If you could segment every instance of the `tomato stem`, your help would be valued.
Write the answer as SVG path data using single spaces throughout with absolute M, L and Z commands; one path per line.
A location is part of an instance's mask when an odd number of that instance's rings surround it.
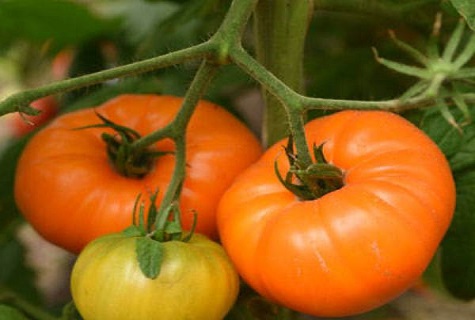
M 141 178 L 145 176 L 152 167 L 154 160 L 158 157 L 172 152 L 163 152 L 155 150 L 151 147 L 145 146 L 138 148 L 133 146 L 134 141 L 140 139 L 141 135 L 133 129 L 115 123 L 100 114 L 96 112 L 96 114 L 103 123 L 76 128 L 76 130 L 80 130 L 92 128 L 107 128 L 111 129 L 116 133 L 112 134 L 105 132 L 101 133 L 101 139 L 105 142 L 107 154 L 110 161 L 115 170 L 120 174 L 126 177 L 135 178 Z
M 138 139 L 133 142 L 132 147 L 138 149 L 143 148 L 165 138 L 170 138 L 175 140 L 184 139 L 184 132 L 199 100 L 214 77 L 216 73 L 218 66 L 205 59 L 199 68 L 184 98 L 183 104 L 174 119 L 168 125 L 161 129 L 151 133 Z
M 167 137 L 173 139 L 175 143 L 175 165 L 171 180 L 169 185 L 158 209 L 158 215 L 155 224 L 159 226 L 164 225 L 167 217 L 164 213 L 172 203 L 179 198 L 181 187 L 185 178 L 186 170 L 186 128 L 197 104 L 216 73 L 217 66 L 204 60 L 201 65 L 188 89 L 181 107 L 175 118 L 171 123 L 161 130 L 156 131 L 135 141 L 131 146 L 135 148 L 142 148 L 151 144 L 162 138 Z
M 149 72 L 188 61 L 203 58 L 214 51 L 214 43 L 205 42 L 197 45 L 152 58 L 97 72 L 77 77 L 54 82 L 49 84 L 32 89 L 26 90 L 12 95 L 0 102 L 0 115 L 20 110 L 26 114 L 36 114 L 34 108 L 29 108 L 28 105 L 35 100 L 45 96 L 72 91 L 84 87 L 104 82 L 109 80 L 131 76 Z
M 208 40 L 196 45 L 148 59 L 86 75 L 55 82 L 32 89 L 26 90 L 9 96 L 0 103 L 0 115 L 18 111 L 28 115 L 37 114 L 37 110 L 28 106 L 31 102 L 45 96 L 66 92 L 110 80 L 144 73 L 182 63 L 186 61 L 206 58 L 218 64 L 234 63 L 253 78 L 281 104 L 286 103 L 288 108 L 295 108 L 303 112 L 310 109 L 331 110 L 354 109 L 381 109 L 391 111 L 400 112 L 411 109 L 422 108 L 435 105 L 437 99 L 432 95 L 418 95 L 404 99 L 397 98 L 388 100 L 376 101 L 329 99 L 310 97 L 299 94 L 299 87 L 295 91 L 283 81 L 277 77 L 258 62 L 249 58 L 246 52 L 242 49 L 241 38 L 251 14 L 258 0 L 233 0 L 225 18 L 215 34 Z M 471 41 L 462 54 L 454 62 L 454 66 L 460 69 L 451 76 L 450 81 L 458 81 L 474 77 L 474 72 L 469 68 L 460 68 L 474 53 L 475 42 Z M 356 5 L 341 1 L 318 1 L 316 6 L 340 9 L 356 9 L 375 13 L 379 7 L 370 5 L 371 9 L 367 10 L 368 6 L 359 6 L 359 0 Z M 475 94 L 468 92 L 459 95 L 457 99 L 462 99 L 467 103 L 475 101 Z M 437 93 L 439 99 L 453 98 L 454 92 L 441 90 Z M 418 3 L 430 2 L 434 0 L 427 0 Z M 390 11 L 383 14 L 391 14 Z M 450 58 L 448 53 L 445 57 Z
M 260 0 L 255 10 L 253 22 L 256 42 L 256 58 L 263 66 L 291 88 L 300 93 L 304 93 L 304 78 L 303 61 L 305 42 L 308 27 L 313 11 L 313 0 Z M 262 127 L 262 138 L 264 146 L 271 145 L 289 134 L 289 124 L 285 121 L 286 117 L 285 106 L 273 95 L 266 90 L 263 90 L 265 105 Z
M 344 176 L 342 170 L 326 161 L 323 152 L 323 145 L 313 147 L 313 156 L 316 162 L 307 164 L 300 160 L 299 155 L 294 152 L 292 135 L 291 136 L 285 149 L 286 154 L 289 162 L 290 168 L 284 179 L 280 173 L 276 160 L 274 168 L 277 177 L 284 186 L 302 200 L 312 200 L 317 199 L 326 194 L 341 188 L 343 185 Z

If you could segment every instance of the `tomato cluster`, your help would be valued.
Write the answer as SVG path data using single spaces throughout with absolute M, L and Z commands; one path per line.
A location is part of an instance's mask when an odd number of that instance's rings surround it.
M 178 97 L 149 95 L 122 95 L 95 108 L 78 111 L 58 117 L 31 139 L 20 158 L 16 175 L 15 196 L 19 208 L 27 220 L 48 240 L 75 253 L 81 252 L 72 272 L 72 295 L 84 319 L 222 319 L 235 302 L 239 286 L 239 276 L 260 294 L 269 300 L 306 314 L 335 317 L 365 312 L 391 300 L 415 283 L 432 258 L 450 223 L 455 205 L 455 187 L 447 161 L 434 143 L 416 127 L 395 114 L 377 111 L 345 111 L 311 121 L 305 127 L 309 147 L 322 146 L 324 160 L 343 172 L 342 187 L 316 199 L 301 199 L 282 184 L 282 179 L 293 167 L 283 151 L 289 140 L 279 141 L 262 155 L 259 142 L 243 124 L 222 108 L 206 101 L 199 102 L 187 128 L 186 141 L 186 175 L 181 190 L 180 203 L 181 221 L 186 230 L 193 226 L 193 211 L 198 212 L 196 232 L 188 242 L 172 240 L 164 242 L 163 263 L 158 277 L 151 279 L 144 275 L 137 261 L 136 237 L 118 233 L 131 224 L 137 196 L 159 190 L 156 202 L 160 203 L 172 177 L 175 164 L 175 145 L 170 138 L 159 140 L 153 147 L 162 154 L 142 177 L 126 177 L 111 164 L 103 139 L 104 134 L 115 135 L 114 130 L 98 125 L 100 118 L 130 128 L 142 136 L 169 125 L 179 112 L 183 99 Z M 296 179 L 296 185 L 305 187 L 305 183 Z M 223 247 L 212 241 L 220 239 Z

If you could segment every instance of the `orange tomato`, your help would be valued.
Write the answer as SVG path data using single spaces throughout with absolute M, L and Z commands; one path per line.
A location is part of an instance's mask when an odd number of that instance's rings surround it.
M 218 225 L 222 243 L 245 281 L 261 294 L 271 300 L 303 313 L 324 317 L 337 317 L 361 313 L 382 305 L 399 295 L 414 284 L 431 260 L 451 221 L 455 204 L 455 187 L 448 163 L 438 147 L 421 131 L 403 118 L 391 113 L 379 111 L 344 111 L 309 122 L 305 128 L 309 145 L 322 145 L 326 160 L 344 172 L 344 186 L 315 200 L 301 201 L 280 183 L 274 171 L 275 160 L 283 177 L 288 170 L 289 165 L 283 149 L 287 142 L 282 140 L 273 146 L 254 164 L 240 174 L 221 199 L 218 211 Z
M 104 234 L 120 231 L 131 224 L 134 202 L 139 193 L 146 196 L 159 189 L 158 203 L 161 199 L 171 178 L 175 160 L 173 153 L 156 158 L 151 171 L 142 178 L 128 178 L 118 173 L 109 162 L 105 145 L 100 136 L 105 131 L 111 133 L 111 129 L 95 128 L 76 130 L 72 129 L 100 123 L 97 112 L 115 123 L 129 127 L 145 135 L 170 123 L 181 106 L 182 98 L 167 96 L 143 95 L 122 95 L 96 108 L 77 111 L 58 117 L 31 139 L 20 157 L 17 168 L 14 193 L 18 207 L 24 216 L 43 237 L 53 243 L 70 251 L 77 253 L 90 241 Z M 222 108 L 209 102 L 200 101 L 189 123 L 187 133 L 187 171 L 180 200 L 183 224 L 185 229 L 189 228 L 193 219 L 192 209 L 198 212 L 197 231 L 215 239 L 217 234 L 215 215 L 217 204 L 221 196 L 237 174 L 259 157 L 261 150 L 259 142 L 243 124 Z M 161 151 L 174 151 L 174 145 L 169 138 L 156 143 L 155 147 Z

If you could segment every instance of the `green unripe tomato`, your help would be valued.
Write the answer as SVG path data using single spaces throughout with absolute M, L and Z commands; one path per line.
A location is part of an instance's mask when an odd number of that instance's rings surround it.
M 73 268 L 71 278 L 71 291 L 73 299 L 80 314 L 86 320 L 179 320 L 183 319 L 204 320 L 222 320 L 236 300 L 239 289 L 239 277 L 223 249 L 220 245 L 199 234 L 194 234 L 189 242 L 171 241 L 163 243 L 163 260 L 159 275 L 153 279 L 147 278 L 142 272 L 139 266 L 135 249 L 136 238 L 118 234 L 113 234 L 98 238 L 85 247 L 79 256 Z

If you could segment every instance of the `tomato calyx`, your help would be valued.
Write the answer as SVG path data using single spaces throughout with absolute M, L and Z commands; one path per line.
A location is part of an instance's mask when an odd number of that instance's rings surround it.
M 163 152 L 155 150 L 151 147 L 141 148 L 134 147 L 134 142 L 142 137 L 139 133 L 131 128 L 117 124 L 108 119 L 102 115 L 96 112 L 97 116 L 103 123 L 78 128 L 80 129 L 104 127 L 102 128 L 110 128 L 116 133 L 112 134 L 106 132 L 102 133 L 101 138 L 105 142 L 107 154 L 110 161 L 117 172 L 124 176 L 132 178 L 142 178 L 150 171 L 156 158 L 173 152 Z
M 290 167 L 284 178 L 281 174 L 278 168 L 277 161 L 274 163 L 274 167 L 276 175 L 279 180 L 286 188 L 300 199 L 304 201 L 317 199 L 326 194 L 341 188 L 343 185 L 343 173 L 341 169 L 327 162 L 323 153 L 323 144 L 318 146 L 313 145 L 313 154 L 315 162 L 310 164 L 306 164 L 299 160 L 298 155 L 294 152 L 293 141 L 291 135 L 288 140 L 288 144 L 284 148 Z
M 143 202 L 138 205 L 141 195 L 137 196 L 133 211 L 133 224 L 122 232 L 126 236 L 136 238 L 136 253 L 139 266 L 143 274 L 148 278 L 155 279 L 160 273 L 164 250 L 164 243 L 170 241 L 177 241 L 188 242 L 192 237 L 194 233 L 196 225 L 196 213 L 194 212 L 193 224 L 190 231 L 184 232 L 181 225 L 181 214 L 177 200 L 173 201 L 170 205 L 163 209 L 157 208 L 155 203 L 158 193 L 158 191 L 150 196 L 150 204 L 147 217 L 145 220 L 145 207 Z

